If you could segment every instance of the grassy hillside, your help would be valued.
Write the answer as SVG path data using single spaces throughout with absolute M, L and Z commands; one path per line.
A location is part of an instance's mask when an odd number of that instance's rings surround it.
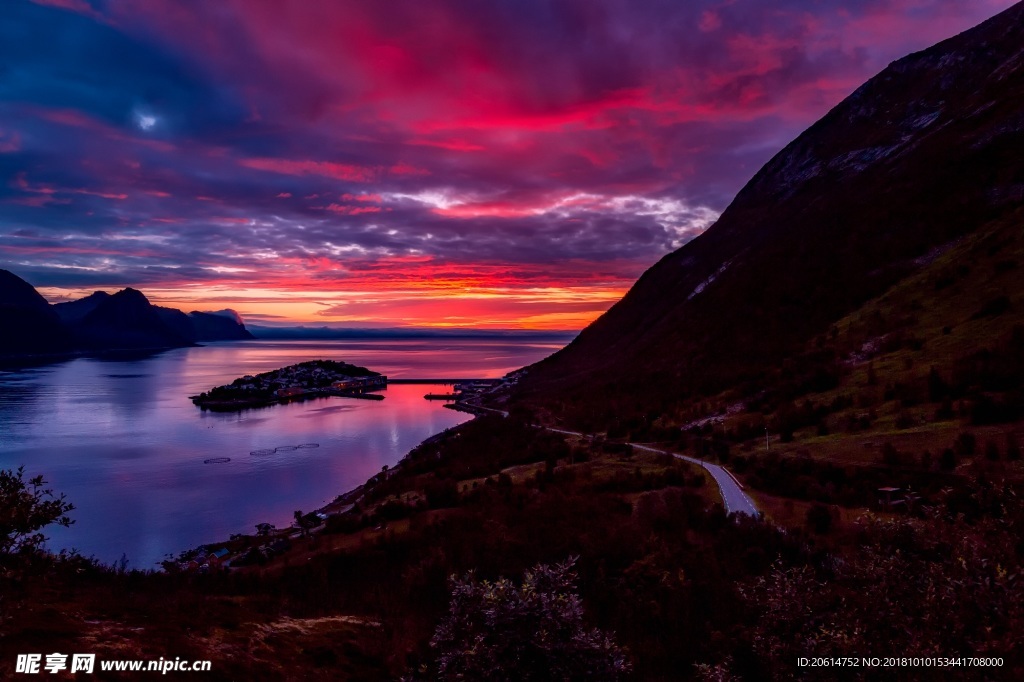
M 39 559 L 32 573 L 17 578 L 5 572 L 0 631 L 0 673 L 10 673 L 16 653 L 41 650 L 96 652 L 101 659 L 177 657 L 213 661 L 209 679 L 310 680 L 434 679 L 457 679 L 438 675 L 442 650 L 430 643 L 449 610 L 454 577 L 473 571 L 476 580 L 517 579 L 533 566 L 572 561 L 586 628 L 601 628 L 625 653 L 633 674 L 600 679 L 677 680 L 790 679 L 797 656 L 846 655 L 855 650 L 881 655 L 935 655 L 961 651 L 1007 658 L 995 679 L 1012 679 L 1024 671 L 1012 648 L 1024 629 L 1024 581 L 1019 580 L 1024 509 L 1009 487 L 956 485 L 957 475 L 909 515 L 842 510 L 799 496 L 757 495 L 779 525 L 725 516 L 713 488 L 699 470 L 664 455 L 644 454 L 612 441 L 551 438 L 519 418 L 486 417 L 473 421 L 414 451 L 396 472 L 383 472 L 367 483 L 357 508 L 309 532 L 294 531 L 286 551 L 227 570 L 154 574 L 116 571 L 76 560 Z M 795 457 L 797 467 L 783 477 L 814 481 L 827 494 L 843 493 L 844 480 Z M 522 679 L 518 662 L 494 668 L 487 679 Z M 262 540 L 254 534 L 225 543 L 239 557 Z M 927 668 L 905 671 L 904 679 L 954 679 Z M 734 452 L 732 462 L 748 457 L 747 478 L 760 476 L 753 458 Z M 523 637 L 505 624 L 495 637 Z M 539 641 L 526 618 L 527 641 Z
M 762 390 L 746 392 L 747 405 L 766 415 L 774 429 L 809 436 L 812 428 L 830 433 L 856 432 L 865 415 L 869 420 L 860 431 L 926 434 L 943 430 L 974 427 L 1012 431 L 1024 415 L 1024 211 L 1019 211 L 929 253 L 918 271 L 832 325 L 829 330 L 813 339 L 800 353 L 776 366 Z M 739 390 L 720 394 L 719 403 L 741 397 Z

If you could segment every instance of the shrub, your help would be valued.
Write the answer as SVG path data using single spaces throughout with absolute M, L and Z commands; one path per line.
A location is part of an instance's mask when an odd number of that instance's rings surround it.
M 574 560 L 552 566 L 538 565 L 526 572 L 521 586 L 507 579 L 477 582 L 471 573 L 461 580 L 453 580 L 449 613 L 436 630 L 431 645 L 437 652 L 435 680 L 520 680 L 524 682 L 539 680 L 623 680 L 631 670 L 631 664 L 610 636 L 596 629 L 588 629 L 584 624 L 582 603 L 575 586 Z
M 47 488 L 41 475 L 25 481 L 23 466 L 16 470 L 0 470 L 0 545 L 0 578 L 20 579 L 31 566 L 48 555 L 43 546 L 47 537 L 40 531 L 48 525 L 55 524 L 66 527 L 74 523 L 66 514 L 75 508 L 65 501 L 65 495 L 56 496 Z

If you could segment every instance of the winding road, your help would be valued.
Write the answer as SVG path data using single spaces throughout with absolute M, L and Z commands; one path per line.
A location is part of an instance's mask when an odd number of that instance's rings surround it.
M 753 501 L 743 490 L 742 486 L 729 471 L 720 465 L 708 463 L 688 456 L 661 450 L 638 444 L 632 444 L 635 449 L 658 453 L 669 454 L 676 458 L 702 467 L 711 474 L 719 488 L 727 515 L 734 512 L 759 517 L 759 511 Z
M 743 487 L 728 470 L 719 465 L 705 462 L 692 457 L 654 448 L 649 446 L 633 443 L 629 443 L 633 448 L 659 454 L 667 454 L 677 459 L 689 462 L 703 468 L 712 476 L 719 488 L 727 515 L 735 512 L 749 515 L 759 519 L 760 513 L 757 507 L 750 497 L 743 491 Z M 552 432 L 580 437 L 588 437 L 583 433 L 549 427 L 542 427 Z
M 761 518 L 761 514 L 755 503 L 743 490 L 742 484 L 723 466 L 706 462 L 692 457 L 635 443 L 626 443 L 636 449 L 658 454 L 666 454 L 683 461 L 702 467 L 710 474 L 718 486 L 726 513 L 730 514 L 734 512 L 749 515 L 755 518 Z M 546 430 L 555 433 L 584 438 L 590 438 L 589 434 L 551 427 L 540 426 Z M 508 417 L 508 412 L 482 406 L 470 402 L 468 406 L 474 409 L 500 414 L 504 417 Z

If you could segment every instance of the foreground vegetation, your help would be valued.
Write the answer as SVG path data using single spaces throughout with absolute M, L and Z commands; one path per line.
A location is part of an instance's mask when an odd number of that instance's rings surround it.
M 5 572 L 0 669 L 9 673 L 16 653 L 30 651 L 95 651 L 102 658 L 184 657 L 213 660 L 212 679 L 397 679 L 479 679 L 479 660 L 465 657 L 481 645 L 474 635 L 494 608 L 508 609 L 493 640 L 487 679 L 526 679 L 524 657 L 507 651 L 532 651 L 533 671 L 545 655 L 577 663 L 589 679 L 783 679 L 803 674 L 794 664 L 798 656 L 1003 655 L 1007 667 L 990 673 L 995 680 L 1024 672 L 1013 655 L 1024 628 L 1024 589 L 1020 569 L 1024 552 L 1024 511 L 1019 488 L 1010 482 L 965 480 L 959 488 L 942 488 L 910 513 L 892 514 L 795 501 L 806 512 L 788 515 L 786 526 L 724 515 L 715 490 L 700 470 L 666 456 L 648 455 L 607 439 L 567 441 L 529 425 L 532 417 L 519 411 L 510 418 L 481 417 L 416 450 L 395 471 L 374 477 L 356 508 L 292 543 L 287 553 L 245 567 L 202 574 L 121 572 L 77 557 L 48 557 L 33 549 L 34 569 Z M 550 579 L 546 609 L 530 608 L 531 580 L 560 572 L 560 580 Z M 906 679 L 960 679 L 964 671 L 903 670 Z M 543 622 L 553 634 L 548 650 L 523 649 Z M 574 679 L 565 671 L 529 679 Z M 691 435 L 689 448 L 710 446 Z

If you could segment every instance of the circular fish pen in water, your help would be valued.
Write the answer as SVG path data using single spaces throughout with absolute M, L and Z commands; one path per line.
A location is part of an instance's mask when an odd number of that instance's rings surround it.
M 226 463 L 231 461 L 231 457 L 217 457 L 204 460 L 204 464 Z
M 295 451 L 299 449 L 311 449 L 320 447 L 319 443 L 305 443 L 298 445 L 293 445 L 281 446 L 271 449 L 259 449 L 251 451 L 249 455 L 258 456 L 262 456 L 271 455 L 280 452 L 288 452 Z

